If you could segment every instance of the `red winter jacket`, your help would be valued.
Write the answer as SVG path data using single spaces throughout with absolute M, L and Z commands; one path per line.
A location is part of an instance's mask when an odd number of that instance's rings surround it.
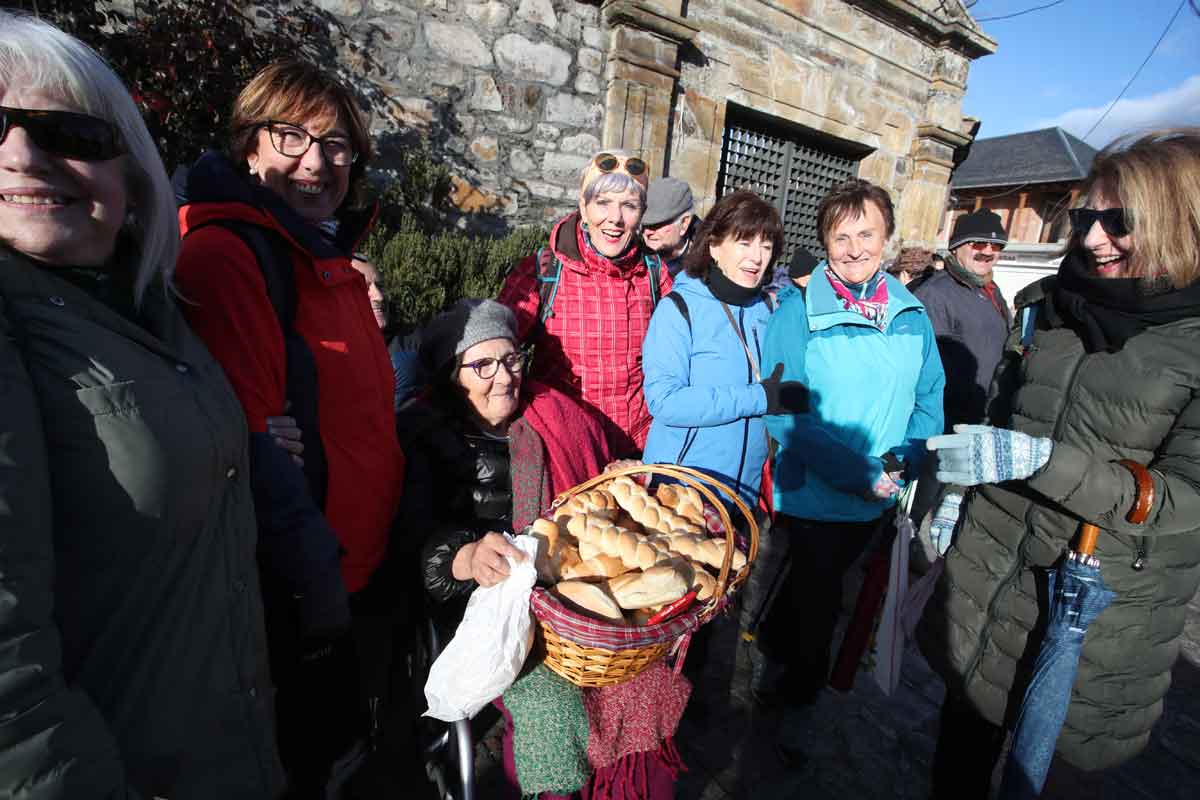
M 224 369 L 244 408 L 251 434 L 265 432 L 265 418 L 285 413 L 285 352 L 283 335 L 252 250 L 235 234 L 209 221 L 238 219 L 277 231 L 292 245 L 297 299 L 295 328 L 311 350 L 317 371 L 318 419 L 328 470 L 324 515 L 342 547 L 341 570 L 347 591 L 361 590 L 386 553 L 389 533 L 400 501 L 405 463 L 396 435 L 393 407 L 393 373 L 386 347 L 371 310 L 364 279 L 350 264 L 353 241 L 338 249 L 287 208 L 263 199 L 263 192 L 230 171 L 223 179 L 193 174 L 189 183 L 190 196 L 179 212 L 181 231 L 185 237 L 175 275 L 186 317 Z M 360 235 L 361 231 L 343 231 L 339 239 Z M 192 171 L 211 165 L 202 160 Z
M 639 248 L 619 265 L 582 246 L 578 212 L 558 221 L 550 238 L 554 254 L 563 264 L 551 317 L 539 337 L 537 329 L 540 301 L 537 254 L 524 259 L 508 276 L 497 298 L 516 312 L 518 337 L 523 341 L 536 336 L 535 377 L 575 398 L 600 416 L 613 457 L 637 456 L 644 447 L 651 419 L 643 394 L 642 344 L 654 306 L 647 269 Z M 671 291 L 671 278 L 665 266 L 660 264 L 659 298 Z

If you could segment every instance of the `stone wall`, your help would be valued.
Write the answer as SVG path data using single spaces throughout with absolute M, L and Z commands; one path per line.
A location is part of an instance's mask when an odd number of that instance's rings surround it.
M 448 162 L 454 175 L 451 201 L 469 216 L 463 222 L 489 221 L 492 227 L 547 222 L 574 204 L 580 170 L 600 146 L 607 36 L 600 24 L 599 4 L 567 0 L 311 0 L 345 25 L 348 35 L 369 46 L 370 65 L 347 54 L 343 63 L 364 89 L 381 90 L 387 98 L 386 112 L 374 116 L 373 131 L 381 145 L 380 165 L 386 168 L 388 148 L 410 143 L 412 132 L 429 141 L 436 156 Z
M 943 211 L 956 149 L 968 144 L 973 130 L 962 118 L 961 107 L 970 60 L 996 49 L 978 29 L 958 0 L 423 0 L 311 0 L 346 23 L 351 36 L 370 45 L 371 61 L 384 71 L 364 75 L 363 65 L 346 64 L 387 94 L 389 111 L 374 123 L 385 150 L 390 137 L 399 131 L 420 132 L 455 174 L 452 201 L 465 213 L 503 225 L 547 222 L 574 204 L 579 170 L 597 149 L 621 147 L 644 156 L 656 176 L 666 173 L 689 181 L 705 209 L 715 201 L 726 115 L 730 102 L 841 143 L 863 154 L 859 174 L 890 189 L 898 209 L 898 233 L 906 244 L 932 246 Z

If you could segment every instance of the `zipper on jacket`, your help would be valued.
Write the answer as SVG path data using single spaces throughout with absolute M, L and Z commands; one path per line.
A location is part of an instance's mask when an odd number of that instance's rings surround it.
M 1131 568 L 1136 571 L 1142 571 L 1148 563 L 1149 547 L 1149 537 L 1141 536 L 1135 537 L 1135 559 L 1131 564 Z
M 738 468 L 735 477 L 738 490 L 742 488 L 741 477 L 743 473 L 748 448 L 750 417 L 744 418 L 743 440 Z M 744 322 L 745 308 L 740 308 L 738 320 L 742 341 L 746 341 Z M 754 366 L 747 352 L 746 356 L 748 373 L 748 381 L 754 382 Z

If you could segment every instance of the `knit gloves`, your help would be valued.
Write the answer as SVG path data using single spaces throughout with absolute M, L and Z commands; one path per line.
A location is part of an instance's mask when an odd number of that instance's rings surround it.
M 965 486 L 1025 479 L 1033 475 L 1048 462 L 1054 442 L 1048 438 L 1033 437 L 1016 431 L 980 425 L 954 425 L 954 434 L 931 437 L 927 442 L 927 449 L 938 452 L 939 466 L 936 476 L 940 482 Z
M 930 538 L 939 556 L 944 556 L 950 545 L 958 520 L 960 510 L 964 497 L 961 493 L 953 492 L 947 492 L 933 515 L 930 524 Z
M 767 404 L 766 415 L 793 414 L 806 413 L 809 408 L 809 392 L 807 387 L 799 381 L 782 381 L 784 367 L 783 363 L 778 363 L 770 376 L 759 381 L 766 394 Z

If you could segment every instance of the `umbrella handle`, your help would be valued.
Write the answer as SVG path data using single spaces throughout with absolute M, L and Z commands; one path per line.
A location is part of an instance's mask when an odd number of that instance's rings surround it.
M 1134 505 L 1126 515 L 1126 520 L 1133 524 L 1143 524 L 1148 518 L 1155 500 L 1155 488 L 1148 469 L 1143 465 L 1128 459 L 1117 462 L 1132 473 L 1136 483 L 1137 495 Z M 1081 555 L 1093 555 L 1100 529 L 1092 524 L 1086 523 L 1082 526 L 1076 551 Z

